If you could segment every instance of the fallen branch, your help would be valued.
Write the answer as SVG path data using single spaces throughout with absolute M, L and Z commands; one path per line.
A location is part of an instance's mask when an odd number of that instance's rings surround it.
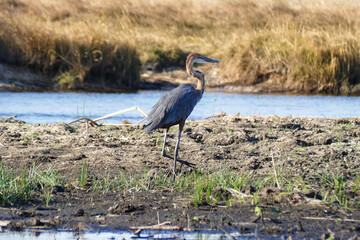
M 12 120 L 18 116 L 16 115 L 12 115 L 14 116 L 11 116 L 5 119 L 5 122 Z
M 103 124 L 105 123 L 100 124 L 96 123 L 101 120 L 115 116 L 120 114 L 134 110 L 138 110 L 141 114 L 142 115 L 146 117 L 142 119 L 142 120 L 135 124 L 137 125 L 147 119 L 147 115 L 143 110 L 136 106 L 129 108 L 115 112 L 93 120 L 89 118 L 80 118 L 73 121 L 68 124 L 71 124 L 77 122 L 82 122 L 82 121 L 87 124 L 86 125 L 87 127 L 90 123 L 90 126 L 109 125 L 135 125 L 126 123 L 124 124 Z
M 147 117 L 147 115 L 143 110 L 142 111 L 139 107 L 136 106 L 126 109 L 115 112 L 104 116 L 93 120 L 95 122 L 108 118 L 112 117 L 113 116 L 121 114 L 125 112 L 128 112 L 133 110 L 137 110 L 142 114 Z M 142 122 L 144 120 L 143 118 Z
M 166 224 L 170 224 L 170 222 L 164 222 L 155 225 L 147 226 L 129 227 L 129 229 L 136 230 L 135 233 L 136 234 L 142 231 L 143 230 L 147 229 L 156 230 L 181 230 L 181 227 L 177 226 L 170 226 Z
M 273 154 L 273 152 L 271 149 L 271 154 L 273 166 L 274 173 L 278 189 L 281 189 L 282 188 L 279 182 L 277 173 L 276 169 L 275 162 Z
M 318 220 L 337 221 L 352 222 L 359 222 L 360 224 L 360 220 L 354 219 L 349 219 L 343 218 L 345 219 L 339 218 L 334 218 L 318 217 L 302 217 L 303 219 L 314 220 Z
M 230 192 L 231 194 L 232 195 L 239 198 L 239 197 L 244 198 L 250 198 L 254 196 L 246 194 L 234 189 L 230 188 L 226 188 L 226 190 Z
M 67 124 L 73 124 L 71 123 L 79 122 L 83 121 L 84 123 L 89 124 L 92 126 L 99 126 L 99 124 L 97 124 L 94 120 L 87 118 L 81 118 L 77 119 Z
M 222 112 L 222 113 L 209 116 L 203 119 L 219 118 L 223 118 L 222 117 L 226 116 L 226 113 Z

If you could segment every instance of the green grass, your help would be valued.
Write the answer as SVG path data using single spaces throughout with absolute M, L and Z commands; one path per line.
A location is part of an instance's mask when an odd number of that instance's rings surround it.
M 53 186 L 77 186 L 89 191 L 112 192 L 154 191 L 159 190 L 178 191 L 188 198 L 190 204 L 196 207 L 209 204 L 214 205 L 223 204 L 230 206 L 237 202 L 257 206 L 266 202 L 274 202 L 296 190 L 306 193 L 310 189 L 316 189 L 315 198 L 321 197 L 324 202 L 334 203 L 346 208 L 359 207 L 350 197 L 351 193 L 359 194 L 360 184 L 360 175 L 355 176 L 351 179 L 347 179 L 340 175 L 329 173 L 319 175 L 317 179 L 306 180 L 304 176 L 294 178 L 285 172 L 277 174 L 282 187 L 281 195 L 277 194 L 270 198 L 264 195 L 266 189 L 273 189 L 277 187 L 276 180 L 272 173 L 262 176 L 247 172 L 243 173 L 228 169 L 224 169 L 211 173 L 196 171 L 179 174 L 173 181 L 173 176 L 162 169 L 146 169 L 141 173 L 130 173 L 123 170 L 116 175 L 109 174 L 98 176 L 92 175 L 84 160 L 78 179 L 62 179 L 56 170 L 50 168 L 45 171 L 40 171 L 34 166 L 19 173 L 0 164 L 0 205 L 18 204 L 35 201 L 42 201 L 49 205 L 52 199 Z M 230 190 L 240 193 L 246 193 L 247 197 L 234 194 Z
M 81 167 L 80 183 L 81 188 L 85 189 L 86 187 L 87 189 L 88 170 L 86 163 L 86 159 L 84 159 L 82 169 Z
M 326 201 L 338 203 L 342 206 L 346 208 L 348 207 L 348 202 L 349 200 L 344 191 L 346 188 L 347 183 L 348 185 L 348 180 L 341 175 L 339 174 L 330 173 L 326 173 L 319 176 L 322 182 L 321 184 L 327 189 L 323 195 L 323 200 Z
M 0 164 L 0 205 L 7 205 L 15 203 L 29 202 L 30 201 L 35 200 L 35 193 L 40 193 L 40 200 L 44 199 L 47 205 L 50 203 L 51 197 L 52 187 L 59 185 L 63 185 L 64 180 L 61 180 L 57 172 L 51 168 L 46 171 L 38 171 L 34 165 L 27 171 L 23 169 L 21 172 L 21 174 L 15 173 L 15 171 Z
M 212 173 L 202 173 L 198 171 L 194 171 L 190 173 L 184 173 L 176 177 L 174 182 L 171 175 L 164 174 L 161 169 L 149 175 L 147 170 L 142 174 L 133 174 L 122 172 L 118 175 L 114 177 L 108 176 L 101 178 L 97 178 L 92 187 L 93 190 L 108 191 L 143 191 L 158 190 L 165 189 L 187 193 L 193 205 L 198 206 L 206 204 L 210 204 L 215 205 L 221 202 L 230 205 L 234 202 L 245 202 L 241 197 L 231 195 L 227 190 L 229 188 L 243 193 L 252 189 L 250 196 L 247 202 L 257 206 L 267 200 L 262 197 L 264 190 L 268 188 L 276 188 L 276 180 L 272 173 L 265 176 L 251 176 L 247 173 L 241 173 L 227 169 Z M 283 195 L 294 191 L 294 190 L 306 193 L 310 189 L 323 189 L 322 195 L 325 202 L 337 203 L 343 207 L 349 207 L 349 200 L 344 189 L 351 189 L 355 192 L 359 190 L 359 176 L 350 181 L 331 174 L 322 175 L 320 183 L 309 180 L 305 180 L 304 176 L 294 178 L 293 176 L 282 173 L 278 176 L 282 186 Z

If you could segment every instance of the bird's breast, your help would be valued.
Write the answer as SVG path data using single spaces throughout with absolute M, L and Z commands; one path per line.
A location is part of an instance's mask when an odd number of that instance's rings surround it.
M 193 88 L 192 93 L 197 97 L 198 101 L 201 99 L 202 95 L 201 91 L 202 90 L 194 89 Z

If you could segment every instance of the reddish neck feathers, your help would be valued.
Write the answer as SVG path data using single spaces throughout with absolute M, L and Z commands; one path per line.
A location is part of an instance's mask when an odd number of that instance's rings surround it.
M 204 91 L 205 85 L 205 81 L 203 76 L 200 71 L 195 71 L 193 68 L 194 61 L 196 58 L 198 54 L 196 53 L 192 53 L 187 57 L 186 64 L 186 69 L 189 76 L 192 76 L 197 78 L 198 80 L 197 87 L 195 87 L 203 93 Z

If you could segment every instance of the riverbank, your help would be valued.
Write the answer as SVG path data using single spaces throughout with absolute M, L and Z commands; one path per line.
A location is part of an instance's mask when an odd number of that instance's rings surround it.
M 0 123 L 1 189 L 1 200 L 0 219 L 8 222 L 7 229 L 20 230 L 25 227 L 40 228 L 63 228 L 76 231 L 109 230 L 136 228 L 166 222 L 175 229 L 214 229 L 228 231 L 235 230 L 242 234 L 262 236 L 290 236 L 298 238 L 326 238 L 330 236 L 348 238 L 359 235 L 360 207 L 360 178 L 358 170 L 360 166 L 360 119 L 325 119 L 225 116 L 220 116 L 206 120 L 187 121 L 180 146 L 179 159 L 188 164 L 179 164 L 175 182 L 172 175 L 173 159 L 160 156 L 163 135 L 159 131 L 147 136 L 143 131 L 143 126 L 132 125 L 91 127 L 61 123 L 53 124 L 26 124 L 20 121 L 2 119 Z M 175 126 L 169 133 L 169 146 L 166 150 L 172 156 L 178 130 Z
M 141 74 L 148 70 L 159 72 L 175 67 L 184 68 L 187 53 L 198 52 L 221 61 L 217 67 L 204 75 L 213 75 L 216 87 L 239 91 L 284 92 L 356 95 L 360 93 L 359 61 L 360 39 L 359 33 L 360 23 L 360 4 L 356 1 L 275 1 L 271 0 L 253 1 L 223 1 L 215 0 L 210 2 L 192 1 L 181 2 L 172 0 L 166 1 L 109 1 L 105 3 L 99 0 L 88 3 L 76 1 L 43 1 L 18 0 L 1 2 L 0 19 L 0 61 L 7 64 L 26 67 L 46 76 L 47 89 L 56 90 L 117 91 L 131 91 L 151 85 L 146 82 L 142 83 Z

